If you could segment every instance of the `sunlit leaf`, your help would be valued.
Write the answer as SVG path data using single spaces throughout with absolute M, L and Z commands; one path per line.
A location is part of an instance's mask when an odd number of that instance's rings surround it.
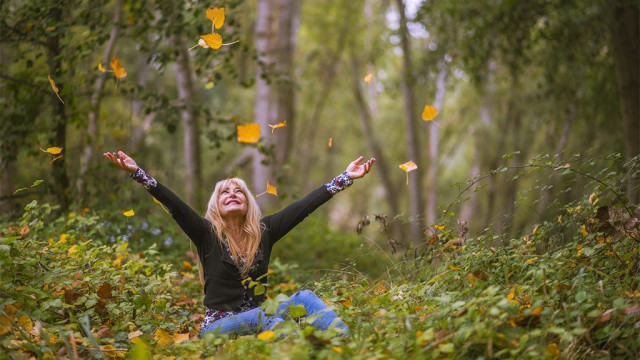
M 156 348 L 162 349 L 173 343 L 173 339 L 170 334 L 166 331 L 160 328 L 157 328 L 154 335 L 154 340 L 156 340 L 157 341 Z
M 272 185 L 267 182 L 267 188 L 266 193 L 273 194 L 271 195 L 278 196 L 276 187 Z
M 208 47 L 215 50 L 220 48 L 222 45 L 222 36 L 216 33 L 209 33 L 211 34 L 201 35 L 201 38 Z
M 332 138 L 329 138 L 328 142 L 328 146 L 329 148 L 332 147 Z
M 106 71 L 106 70 L 103 66 L 101 62 L 99 63 L 98 64 L 98 70 L 101 72 L 105 73 Z
M 126 76 L 127 74 L 125 69 L 121 66 L 117 57 L 113 57 L 115 58 L 110 62 L 110 66 L 111 66 L 115 74 L 115 75 L 118 79 Z
M 400 165 L 399 166 L 402 170 L 406 172 L 407 176 L 406 184 L 408 185 L 408 173 L 417 169 L 417 166 L 412 160 Z
M 123 214 L 124 216 L 129 217 L 134 216 L 135 213 L 134 210 L 130 209 L 132 210 L 125 211 Z
M 369 74 L 368 74 L 364 77 L 364 81 L 369 84 L 372 79 L 374 74 L 373 69 L 371 69 Z
M 206 10 L 206 14 L 207 18 L 213 22 L 215 28 L 218 29 L 223 26 L 225 19 L 225 11 L 224 7 L 217 8 L 213 7 Z
M 48 75 L 48 80 L 53 90 L 57 96 L 60 101 L 64 104 L 64 102 L 61 98 L 59 94 L 59 90 L 56 85 L 55 81 Z
M 41 151 L 49 153 L 53 155 L 56 155 L 60 153 L 63 149 L 64 148 L 58 147 L 50 147 L 45 150 L 41 149 L 40 149 Z
M 260 125 L 256 123 L 251 123 L 249 124 L 241 125 L 237 125 L 237 141 L 243 143 L 257 143 L 260 138 Z
M 338 353 L 342 353 L 343 351 L 341 347 L 337 346 L 333 346 L 332 349 L 334 351 Z
M 438 114 L 438 110 L 434 107 L 429 105 L 425 105 L 425 106 L 422 113 L 422 119 L 425 121 L 430 121 L 434 119 L 437 115 Z
M 275 332 L 270 330 L 268 330 L 258 334 L 257 337 L 260 340 L 267 340 L 272 338 L 275 336 Z
M 174 343 L 178 344 L 190 340 L 188 331 L 187 333 L 175 333 L 173 337 Z
M 272 128 L 272 135 L 274 131 L 277 128 L 285 127 L 286 126 L 286 122 L 280 122 L 274 125 L 268 124 L 268 126 Z

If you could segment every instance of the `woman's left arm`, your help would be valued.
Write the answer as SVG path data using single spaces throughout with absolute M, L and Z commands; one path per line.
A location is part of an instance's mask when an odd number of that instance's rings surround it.
M 271 235 L 272 242 L 274 243 L 295 227 L 299 223 L 316 209 L 330 199 L 334 194 L 347 188 L 353 183 L 353 180 L 364 177 L 370 170 L 376 158 L 372 158 L 362 165 L 363 157 L 361 156 L 348 165 L 345 171 L 326 184 L 316 189 L 301 199 L 289 205 L 279 212 L 264 218 L 264 222 Z

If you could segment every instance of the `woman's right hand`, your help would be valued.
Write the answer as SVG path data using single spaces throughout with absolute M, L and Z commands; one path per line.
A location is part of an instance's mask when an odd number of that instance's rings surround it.
M 130 157 L 122 151 L 118 151 L 117 153 L 108 153 L 110 152 L 103 153 L 104 156 L 120 168 L 127 171 L 131 173 L 135 173 L 139 168 L 137 164 L 134 159 Z

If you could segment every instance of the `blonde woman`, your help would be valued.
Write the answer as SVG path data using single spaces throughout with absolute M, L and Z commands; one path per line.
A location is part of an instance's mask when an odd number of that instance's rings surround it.
M 258 295 L 242 281 L 249 278 L 266 283 L 269 262 L 273 245 L 316 209 L 330 199 L 333 195 L 351 185 L 354 179 L 363 178 L 370 170 L 376 159 L 371 159 L 362 164 L 363 156 L 351 162 L 343 173 L 277 213 L 263 217 L 254 197 L 243 180 L 236 178 L 225 179 L 217 183 L 209 201 L 205 215 L 201 216 L 171 191 L 142 170 L 131 157 L 120 151 L 116 153 L 103 153 L 105 157 L 122 169 L 130 172 L 132 178 L 143 185 L 147 191 L 169 209 L 172 216 L 196 247 L 204 275 L 204 296 L 205 316 L 201 324 L 201 336 L 210 331 L 229 334 L 246 335 L 272 329 L 286 318 L 289 305 L 302 305 L 313 318 L 312 325 L 322 331 L 333 327 L 340 335 L 347 335 L 349 330 L 346 324 L 320 299 L 311 291 L 305 290 L 296 293 L 280 305 L 275 315 L 269 317 L 259 306 L 265 299 L 264 294 Z

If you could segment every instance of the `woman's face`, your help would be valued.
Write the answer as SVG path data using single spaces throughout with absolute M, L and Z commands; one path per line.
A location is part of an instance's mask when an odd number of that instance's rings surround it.
M 219 212 L 222 218 L 227 218 L 231 216 L 244 217 L 247 212 L 247 199 L 245 194 L 239 186 L 233 182 L 230 182 L 226 187 L 222 188 L 218 200 L 218 204 Z

